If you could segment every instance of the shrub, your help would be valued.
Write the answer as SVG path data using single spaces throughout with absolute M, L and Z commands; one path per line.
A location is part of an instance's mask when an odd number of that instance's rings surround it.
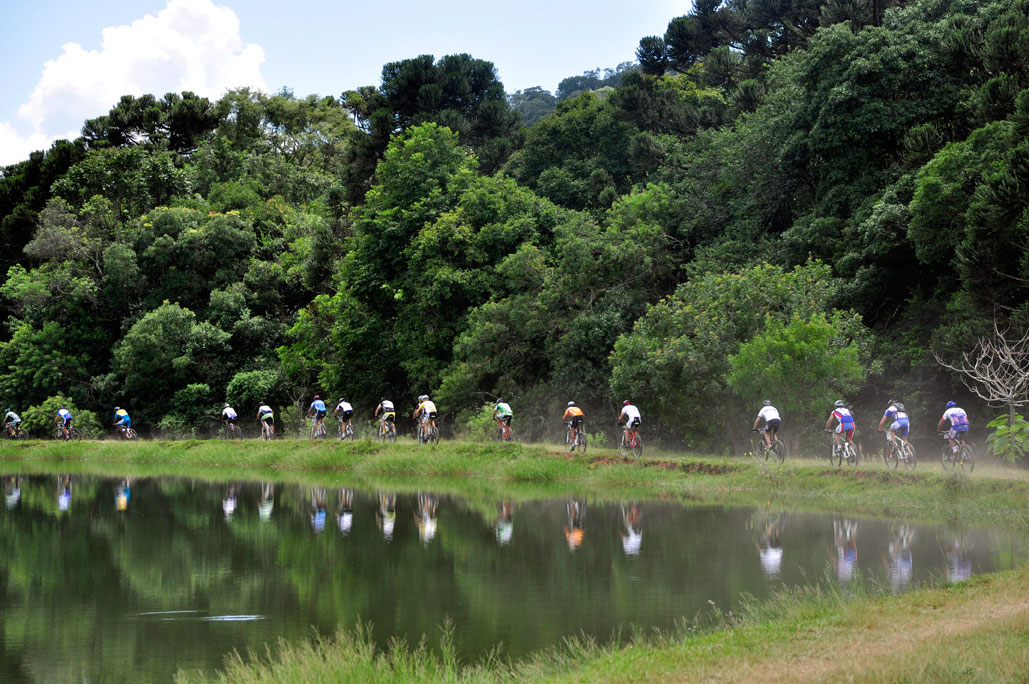
M 38 438 L 47 438 L 53 435 L 55 424 L 54 420 L 60 405 L 66 408 L 73 414 L 73 423 L 79 430 L 84 438 L 95 438 L 104 433 L 100 421 L 94 412 L 78 409 L 71 400 L 62 395 L 55 395 L 44 400 L 42 404 L 30 407 L 22 414 L 23 428 L 28 430 L 31 435 Z

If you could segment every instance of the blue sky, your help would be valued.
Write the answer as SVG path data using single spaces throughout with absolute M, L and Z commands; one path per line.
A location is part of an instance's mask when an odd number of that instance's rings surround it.
M 359 85 L 378 84 L 383 63 L 427 53 L 438 56 L 461 52 L 494 62 L 508 92 L 536 85 L 553 91 L 562 78 L 632 59 L 640 37 L 663 33 L 669 20 L 688 11 L 690 0 L 654 0 L 638 4 L 609 0 L 529 0 L 518 4 L 457 0 L 441 3 L 413 2 L 335 2 L 251 0 L 10 0 L 0 4 L 0 165 L 24 158 L 28 150 L 48 146 L 52 139 L 77 132 L 84 119 L 105 113 L 121 94 L 190 89 L 213 98 L 230 87 L 251 86 L 274 92 L 287 85 L 299 96 L 313 93 L 335 95 Z

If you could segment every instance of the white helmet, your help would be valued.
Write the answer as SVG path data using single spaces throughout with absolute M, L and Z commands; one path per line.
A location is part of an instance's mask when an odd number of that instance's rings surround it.
M 567 405 L 569 407 L 575 406 L 575 402 L 573 401 L 569 401 Z

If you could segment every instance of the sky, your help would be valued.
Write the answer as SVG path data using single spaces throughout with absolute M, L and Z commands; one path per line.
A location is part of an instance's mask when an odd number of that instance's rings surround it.
M 562 78 L 632 60 L 640 37 L 663 34 L 669 20 L 689 11 L 691 0 L 646 0 L 636 3 L 611 0 L 524 0 L 519 3 L 492 3 L 479 0 L 449 0 L 441 4 L 400 0 L 372 2 L 291 0 L 8 0 L 0 5 L 0 166 L 24 160 L 32 150 L 48 148 L 54 139 L 77 137 L 84 121 L 106 113 L 122 95 L 190 91 L 214 99 L 230 88 L 249 87 L 275 93 L 286 86 L 297 95 L 337 95 L 362 85 L 379 85 L 382 64 L 423 54 L 442 55 L 464 53 L 493 62 L 508 93 L 537 85 L 553 92 Z

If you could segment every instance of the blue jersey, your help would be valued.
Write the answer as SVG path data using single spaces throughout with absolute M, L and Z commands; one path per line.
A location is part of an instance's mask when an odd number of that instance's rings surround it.
M 327 411 L 326 406 L 324 402 L 320 399 L 315 399 L 310 406 L 310 408 L 323 413 Z

